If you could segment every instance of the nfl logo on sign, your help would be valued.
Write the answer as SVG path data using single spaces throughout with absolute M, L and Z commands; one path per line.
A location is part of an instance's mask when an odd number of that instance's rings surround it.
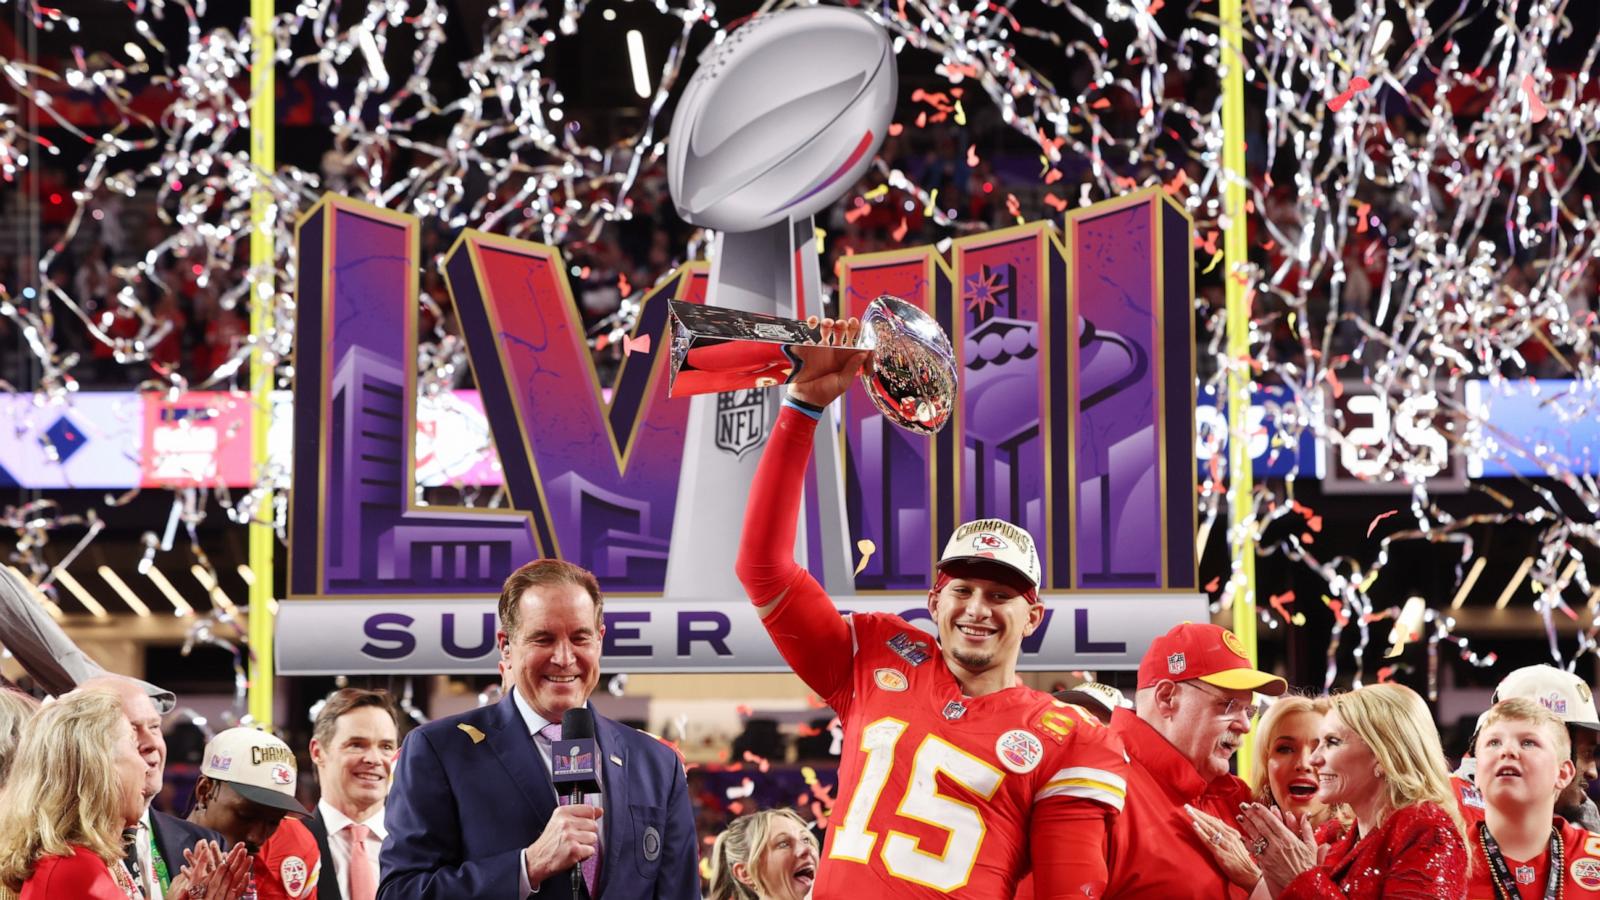
M 717 415 L 715 444 L 718 448 L 739 458 L 765 441 L 767 426 L 767 408 L 765 392 L 757 389 L 722 392 L 716 395 Z
M 1169 674 L 1176 675 L 1183 673 L 1186 669 L 1185 653 L 1179 652 L 1168 655 L 1167 662 Z

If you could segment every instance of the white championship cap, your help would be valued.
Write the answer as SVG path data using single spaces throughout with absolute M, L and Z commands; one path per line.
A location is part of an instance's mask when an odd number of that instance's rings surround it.
M 1550 710 L 1569 725 L 1600 731 L 1600 718 L 1591 688 L 1578 676 L 1549 665 L 1526 666 L 1511 672 L 1497 686 L 1492 699 L 1496 703 L 1506 699 L 1521 698 L 1532 700 Z
M 284 742 L 271 734 L 254 728 L 236 727 L 220 732 L 206 745 L 200 769 L 201 774 L 218 781 L 225 782 L 247 800 L 303 816 L 310 813 L 296 798 L 297 766 L 294 754 Z
M 1041 585 L 1042 566 L 1031 535 L 1025 530 L 1001 519 L 980 519 L 959 526 L 951 536 L 937 565 L 942 570 L 946 564 L 958 561 L 988 562 L 1004 566 L 1025 578 L 1030 586 L 1036 589 Z

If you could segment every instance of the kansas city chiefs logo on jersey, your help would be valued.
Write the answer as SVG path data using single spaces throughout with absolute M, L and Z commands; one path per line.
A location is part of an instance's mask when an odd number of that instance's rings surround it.
M 309 872 L 305 861 L 297 856 L 289 856 L 284 859 L 280 866 L 280 875 L 284 888 L 290 897 L 298 897 L 307 885 Z
M 1580 857 L 1572 862 L 1569 868 L 1569 872 L 1573 880 L 1579 887 L 1589 891 L 1600 891 L 1600 861 L 1590 857 Z
M 1001 764 L 1011 771 L 1018 774 L 1026 774 L 1032 771 L 1039 765 L 1044 753 L 1042 742 L 1030 732 L 1022 729 L 1013 729 L 1002 734 L 996 742 L 996 753 Z

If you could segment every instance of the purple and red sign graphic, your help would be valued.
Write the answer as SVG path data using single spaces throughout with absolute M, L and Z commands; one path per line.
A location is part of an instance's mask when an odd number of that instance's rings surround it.
M 513 510 L 424 507 L 415 503 L 417 219 L 330 194 L 299 226 L 300 278 L 289 594 L 294 597 L 491 597 L 514 566 L 540 555 L 561 556 L 594 571 L 608 591 L 661 592 L 680 476 L 689 403 L 667 398 L 666 353 L 631 354 L 608 402 L 602 393 L 560 252 L 553 247 L 467 230 L 446 256 L 445 269 Z M 1040 222 L 957 240 L 947 262 L 932 246 L 850 257 L 841 264 L 840 290 L 850 315 L 884 292 L 927 308 L 950 334 L 961 364 L 961 405 L 948 428 L 929 439 L 890 427 L 856 388 L 844 401 L 846 489 L 851 540 L 870 539 L 879 549 L 855 580 L 859 589 L 924 589 L 945 536 L 961 521 L 994 515 L 1023 525 L 1039 539 L 1047 590 L 1195 591 L 1195 465 L 1191 224 L 1180 209 L 1156 189 L 1070 213 L 1064 233 Z M 671 274 L 646 295 L 634 334 L 665 346 L 668 298 L 703 302 L 707 267 L 693 263 Z

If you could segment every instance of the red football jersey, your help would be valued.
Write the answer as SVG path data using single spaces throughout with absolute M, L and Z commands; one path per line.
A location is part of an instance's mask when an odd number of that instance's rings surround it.
M 1569 899 L 1589 896 L 1600 890 L 1600 836 L 1556 817 L 1553 824 L 1561 830 L 1563 849 L 1562 896 Z M 1495 889 L 1493 872 L 1487 860 L 1476 822 L 1469 822 L 1468 844 L 1471 860 L 1468 900 L 1496 900 L 1498 893 Z M 1506 856 L 1506 862 L 1517 883 L 1520 896 L 1526 900 L 1544 900 L 1550 861 L 1547 849 L 1533 860 L 1517 860 Z
M 813 609 L 780 609 L 766 621 L 777 643 L 796 670 L 838 712 L 844 731 L 839 788 L 814 892 L 814 897 L 1010 897 L 1028 867 L 1032 817 L 1048 804 L 1077 803 L 1108 816 L 1120 811 L 1126 789 L 1127 758 L 1114 734 L 1091 715 L 1021 684 L 981 697 L 965 697 L 931 636 L 897 616 L 861 613 L 846 617 L 847 635 Z
M 315 900 L 320 869 L 320 853 L 315 837 L 298 818 L 286 815 L 270 838 L 262 846 L 252 864 L 252 875 L 259 900 Z

